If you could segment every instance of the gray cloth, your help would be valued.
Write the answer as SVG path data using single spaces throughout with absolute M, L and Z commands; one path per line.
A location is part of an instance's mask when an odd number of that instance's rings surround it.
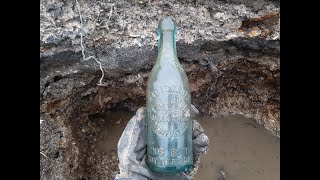
M 142 180 L 163 180 L 171 180 L 182 180 L 193 179 L 197 171 L 200 160 L 200 156 L 208 151 L 209 140 L 200 124 L 195 120 L 193 120 L 193 157 L 194 162 L 193 167 L 189 171 L 173 175 L 161 173 L 152 172 L 146 164 L 146 143 L 147 127 L 145 118 L 146 116 L 146 111 L 144 107 L 140 107 L 137 111 L 135 115 L 131 118 L 126 127 L 118 143 L 118 152 L 120 173 L 116 177 L 117 180 L 121 179 Z M 197 112 L 196 108 L 194 106 L 192 111 Z

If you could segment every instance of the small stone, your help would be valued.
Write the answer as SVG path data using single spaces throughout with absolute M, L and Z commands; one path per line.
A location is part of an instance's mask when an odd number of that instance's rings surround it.
M 114 155 L 110 158 L 114 161 L 118 160 L 117 159 L 117 156 Z
M 261 34 L 261 30 L 257 27 L 256 27 L 252 28 L 252 29 L 249 33 L 248 35 L 251 37 L 255 37 L 260 35 Z
M 219 19 L 224 16 L 224 13 L 220 12 L 216 12 L 218 13 L 214 14 L 214 18 L 217 19 Z

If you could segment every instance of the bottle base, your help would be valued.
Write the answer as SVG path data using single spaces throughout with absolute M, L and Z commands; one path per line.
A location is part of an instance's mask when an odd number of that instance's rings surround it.
M 169 174 L 180 173 L 186 171 L 192 168 L 192 164 L 182 165 L 184 166 L 178 166 L 164 167 L 160 167 L 153 164 L 151 164 L 147 163 L 148 167 L 154 172 L 163 173 L 171 173 Z

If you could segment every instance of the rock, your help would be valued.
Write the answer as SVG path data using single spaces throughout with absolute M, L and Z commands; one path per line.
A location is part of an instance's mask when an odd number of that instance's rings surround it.
M 111 157 L 112 161 L 116 161 L 117 160 L 117 156 L 115 155 L 114 155 Z
M 59 151 L 58 164 L 51 163 L 42 157 L 40 171 L 42 179 L 94 179 L 112 179 L 113 175 L 106 165 L 102 166 L 101 162 L 108 162 L 105 156 L 90 148 L 94 142 L 87 139 L 87 135 L 80 130 L 84 129 L 90 133 L 98 134 L 103 127 L 103 122 L 89 119 L 106 110 L 113 108 L 123 108 L 134 111 L 145 104 L 145 92 L 148 75 L 155 61 L 157 53 L 157 38 L 156 31 L 157 23 L 165 16 L 170 16 L 178 23 L 177 50 L 180 61 L 189 78 L 192 94 L 192 102 L 201 113 L 208 113 L 214 116 L 224 114 L 239 113 L 255 119 L 266 127 L 275 136 L 280 137 L 280 86 L 280 8 L 279 1 L 258 0 L 260 1 L 249 0 L 207 1 L 203 0 L 173 1 L 133 1 L 129 0 L 109 1 L 64 1 L 60 0 L 48 1 L 41 0 L 40 5 L 40 103 L 41 119 L 45 120 L 40 124 L 41 136 L 40 147 L 42 152 L 47 150 L 48 157 L 53 158 L 55 153 Z M 81 36 L 82 36 L 85 58 L 82 53 Z M 63 137 L 54 134 L 55 130 L 60 131 Z M 92 55 L 98 59 L 85 59 Z M 104 71 L 103 78 L 99 63 Z M 52 127 L 45 128 L 46 124 Z

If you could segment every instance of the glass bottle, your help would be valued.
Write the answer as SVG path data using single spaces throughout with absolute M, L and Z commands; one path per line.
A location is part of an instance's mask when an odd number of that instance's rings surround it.
M 193 162 L 192 141 L 192 129 L 191 106 L 191 97 L 189 87 L 188 79 L 178 59 L 176 49 L 176 25 L 174 21 L 169 18 L 165 18 L 159 22 L 157 31 L 158 33 L 158 54 L 156 62 L 149 76 L 147 87 L 146 105 L 148 130 L 147 137 L 147 164 L 151 170 L 156 172 L 175 173 L 185 171 L 192 167 Z

